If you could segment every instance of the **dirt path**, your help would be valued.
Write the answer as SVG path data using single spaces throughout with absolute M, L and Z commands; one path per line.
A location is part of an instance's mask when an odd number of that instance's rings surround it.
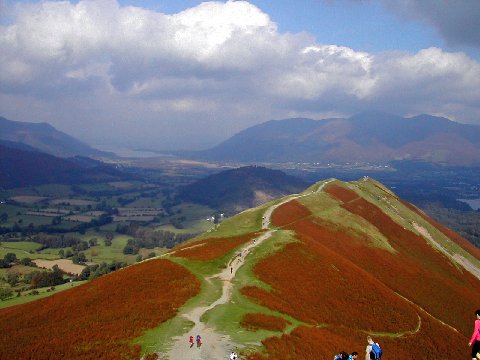
M 433 247 L 443 254 L 453 262 L 459 265 L 479 279 L 480 279 L 480 269 L 466 258 L 458 254 L 451 255 L 445 248 L 432 237 L 428 230 L 414 222 L 412 224 L 417 231 L 433 245 Z
M 228 303 L 231 298 L 233 286 L 232 281 L 235 277 L 237 270 L 243 265 L 245 257 L 250 253 L 251 249 L 272 236 L 277 231 L 270 228 L 271 217 L 274 210 L 285 203 L 311 194 L 312 193 L 290 196 L 281 202 L 271 206 L 266 210 L 262 219 L 262 229 L 267 231 L 243 247 L 237 254 L 241 252 L 241 256 L 237 255 L 231 259 L 228 266 L 218 274 L 212 277 L 217 277 L 223 282 L 222 295 L 214 302 L 207 306 L 195 308 L 181 316 L 191 321 L 195 324 L 193 328 L 186 333 L 173 339 L 174 342 L 171 349 L 162 359 L 177 360 L 205 360 L 228 359 L 230 352 L 240 347 L 238 344 L 233 343 L 228 335 L 219 333 L 199 320 L 203 315 L 210 310 L 219 305 Z M 195 344 L 191 349 L 188 342 L 190 334 L 195 337 L 199 333 L 202 338 L 202 345 L 198 348 Z M 329 180 L 318 187 L 314 192 L 320 192 L 326 184 L 333 180 Z

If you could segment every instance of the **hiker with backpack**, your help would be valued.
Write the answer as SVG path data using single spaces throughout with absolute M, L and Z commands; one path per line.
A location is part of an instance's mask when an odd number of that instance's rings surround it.
M 358 352 L 354 351 L 350 356 L 349 354 L 348 360 L 357 360 L 358 356 Z
M 348 354 L 344 351 L 341 352 L 337 355 L 334 356 L 334 360 L 348 360 Z
M 374 360 L 381 359 L 383 352 L 379 344 L 374 342 L 372 338 L 368 335 L 367 340 L 368 344 L 366 348 L 366 354 L 365 359 L 368 360 Z
M 476 311 L 476 318 L 474 326 L 474 330 L 470 341 L 468 345 L 472 346 L 472 350 L 471 355 L 472 360 L 480 359 L 480 309 Z

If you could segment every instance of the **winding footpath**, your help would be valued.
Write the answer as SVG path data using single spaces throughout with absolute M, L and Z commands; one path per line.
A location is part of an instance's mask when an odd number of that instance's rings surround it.
M 254 242 L 250 242 L 237 252 L 242 254 L 241 258 L 236 256 L 231 259 L 228 266 L 222 271 L 212 278 L 218 278 L 223 282 L 222 295 L 215 301 L 209 305 L 195 308 L 182 316 L 195 324 L 193 328 L 181 336 L 173 338 L 173 344 L 170 351 L 160 359 L 179 360 L 201 360 L 228 359 L 230 352 L 235 350 L 240 346 L 232 342 L 228 335 L 219 333 L 204 323 L 200 321 L 201 317 L 216 306 L 228 303 L 231 298 L 233 286 L 232 281 L 235 277 L 237 270 L 243 265 L 245 257 L 249 254 L 252 248 L 259 245 L 264 241 L 272 236 L 277 230 L 275 229 L 270 229 L 271 217 L 275 209 L 292 200 L 300 198 L 322 190 L 326 184 L 333 180 L 329 180 L 322 184 L 314 191 L 306 194 L 294 195 L 288 197 L 282 201 L 269 207 L 265 212 L 262 221 L 262 230 L 266 231 L 256 238 Z M 199 333 L 202 338 L 202 345 L 198 349 L 195 343 L 191 349 L 188 342 L 190 334 L 195 337 Z

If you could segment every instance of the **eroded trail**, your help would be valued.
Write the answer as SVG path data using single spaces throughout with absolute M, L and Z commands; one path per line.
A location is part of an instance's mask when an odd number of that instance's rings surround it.
M 161 359 L 178 360 L 202 360 L 227 359 L 231 351 L 239 347 L 238 344 L 233 343 L 228 335 L 219 333 L 204 323 L 200 321 L 201 317 L 210 310 L 219 305 L 228 303 L 231 299 L 233 284 L 232 280 L 234 279 L 237 271 L 243 265 L 245 257 L 249 254 L 252 248 L 259 245 L 264 241 L 272 236 L 277 231 L 274 229 L 270 229 L 271 216 L 275 209 L 289 201 L 303 197 L 311 194 L 311 193 L 300 195 L 293 195 L 280 202 L 269 207 L 265 212 L 262 221 L 262 230 L 266 231 L 257 238 L 240 249 L 237 253 L 241 253 L 241 256 L 236 255 L 230 260 L 229 265 L 222 271 L 212 278 L 218 278 L 223 282 L 222 291 L 222 295 L 215 301 L 209 305 L 195 308 L 181 316 L 195 323 L 193 328 L 183 335 L 175 338 L 171 350 Z M 190 334 L 195 337 L 198 333 L 202 338 L 202 344 L 199 348 L 195 343 L 192 348 L 188 342 Z M 329 180 L 318 187 L 314 192 L 320 192 Z

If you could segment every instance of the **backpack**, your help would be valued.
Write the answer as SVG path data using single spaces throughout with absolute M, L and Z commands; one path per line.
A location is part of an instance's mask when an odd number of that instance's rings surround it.
M 372 347 L 371 353 L 373 353 L 374 357 L 374 359 L 381 359 L 383 352 L 379 344 L 378 343 L 375 343 L 371 344 L 371 349 Z

